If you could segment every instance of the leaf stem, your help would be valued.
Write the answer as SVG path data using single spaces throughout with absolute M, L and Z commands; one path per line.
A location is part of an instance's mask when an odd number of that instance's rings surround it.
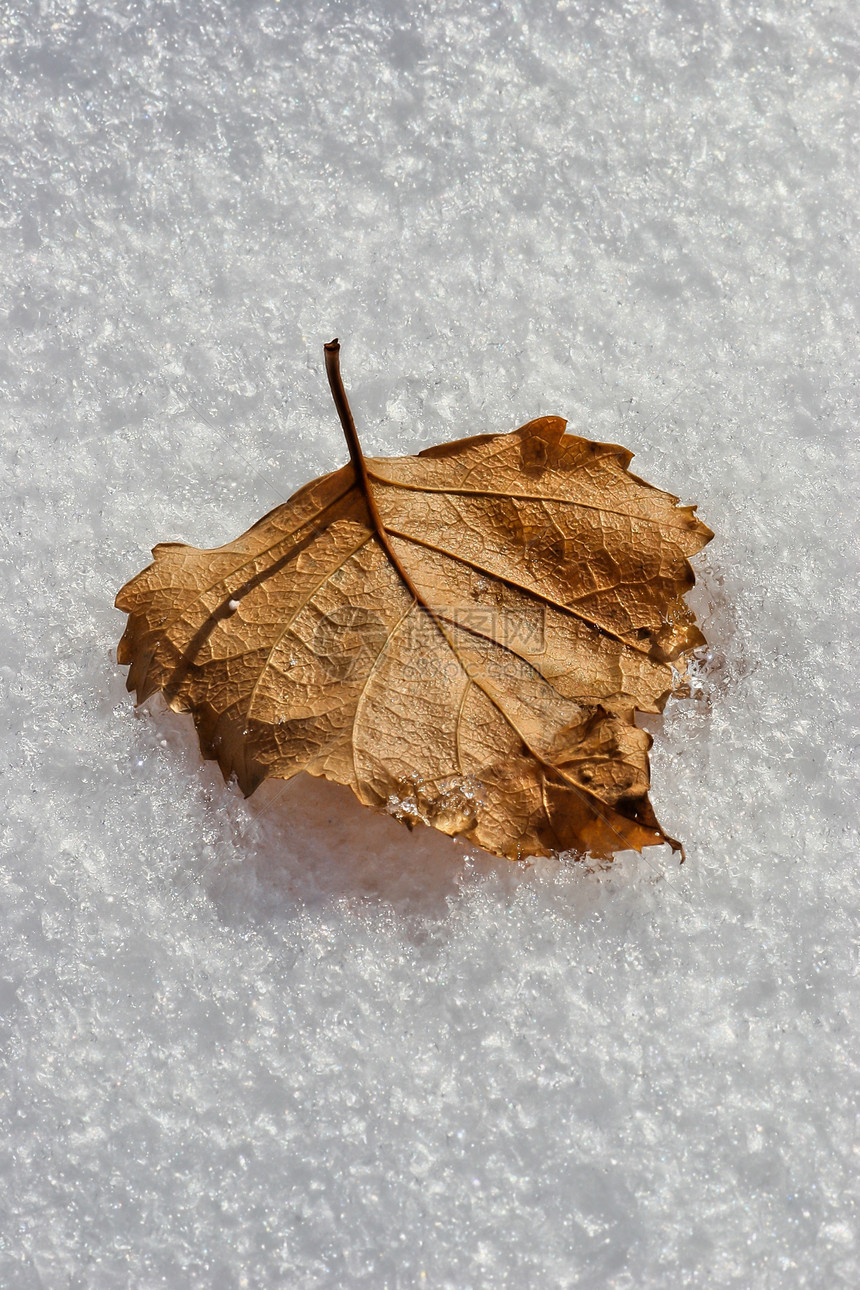
M 324 345 L 326 372 L 334 401 L 341 423 L 352 461 L 356 472 L 357 480 L 363 484 L 365 492 L 369 493 L 367 473 L 363 454 L 341 375 L 339 354 L 340 350 L 339 340 L 335 339 Z
M 341 422 L 356 475 L 356 482 L 362 490 L 376 535 L 388 558 L 400 576 L 415 601 L 428 611 L 435 620 L 435 616 L 423 600 L 411 578 L 394 551 L 388 534 L 374 498 L 369 476 L 341 376 L 339 357 L 340 346 L 338 339 L 324 345 L 326 370 L 332 394 Z
M 402 569 L 392 550 L 385 527 L 373 496 L 366 464 L 341 376 L 339 356 L 340 348 L 338 338 L 324 345 L 326 371 L 337 411 L 340 419 L 356 475 L 356 481 L 364 494 L 374 527 L 390 558 L 401 573 L 413 595 L 417 596 L 411 581 Z

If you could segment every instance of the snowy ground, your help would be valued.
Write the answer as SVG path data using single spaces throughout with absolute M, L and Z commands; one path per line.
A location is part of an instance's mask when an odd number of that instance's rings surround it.
M 854 527 L 857 416 L 858 27 L 855 4 L 423 0 L 268 2 L 15 0 L 2 6 L 3 521 L 3 725 L 0 1205 L 3 1290 L 447 1288 L 856 1287 L 860 1282 L 856 1204 L 857 994 L 851 990 L 858 877 L 848 727 L 857 699 Z M 336 787 L 306 781 L 244 801 L 201 761 L 187 722 L 156 707 L 135 714 L 113 657 L 124 621 L 111 602 L 159 539 L 221 543 L 346 454 L 322 372 L 322 344 L 336 334 L 365 448 L 382 456 L 556 412 L 585 434 L 627 444 L 642 475 L 696 503 L 718 537 L 699 560 L 695 598 L 714 648 L 698 699 L 672 704 L 655 737 L 653 802 L 666 829 L 688 844 L 683 870 L 663 848 L 599 874 L 549 861 L 521 870 L 365 812 Z

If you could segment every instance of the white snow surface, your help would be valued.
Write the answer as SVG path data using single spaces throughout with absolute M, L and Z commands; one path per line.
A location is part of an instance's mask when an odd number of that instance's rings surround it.
M 442 1288 L 857 1287 L 856 804 L 849 736 L 857 705 L 856 488 L 858 245 L 858 15 L 855 3 L 417 1 L 12 0 L 0 13 L 3 500 L 2 960 L 0 964 L 0 1284 L 5 1290 Z M 653 802 L 664 827 L 688 846 L 684 867 L 663 847 L 598 870 L 565 858 L 516 867 L 362 809 L 344 789 L 305 778 L 242 799 L 199 754 L 191 723 L 153 702 L 135 712 L 114 653 L 125 621 L 112 599 L 160 539 L 218 545 L 347 455 L 323 374 L 322 345 L 335 335 L 366 452 L 386 456 L 556 413 L 585 435 L 628 445 L 642 476 L 694 503 L 718 536 L 699 558 L 694 599 L 712 646 L 694 698 L 674 701 L 654 728 Z

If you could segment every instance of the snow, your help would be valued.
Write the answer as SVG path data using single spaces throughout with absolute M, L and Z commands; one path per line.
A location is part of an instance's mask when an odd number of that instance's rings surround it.
M 856 793 L 850 740 L 856 708 L 857 142 L 858 23 L 854 4 L 434 0 L 427 3 L 9 0 L 0 19 L 4 153 L 0 238 L 3 283 L 3 692 L 0 1283 L 9 1290 L 285 1287 L 432 1288 L 852 1287 L 860 1283 L 857 1217 Z M 135 713 L 114 656 L 124 621 L 111 602 L 157 541 L 227 542 L 305 481 L 347 459 L 323 372 L 322 345 L 336 335 L 364 448 L 384 456 L 554 413 L 587 435 L 628 445 L 640 475 L 694 503 L 718 537 L 698 560 L 694 599 L 712 646 L 693 695 L 654 723 L 653 801 L 664 828 L 687 844 L 684 867 L 664 847 L 592 872 L 563 860 L 515 868 L 368 811 L 328 783 L 265 784 L 247 803 L 201 760 L 188 722 L 153 702 Z

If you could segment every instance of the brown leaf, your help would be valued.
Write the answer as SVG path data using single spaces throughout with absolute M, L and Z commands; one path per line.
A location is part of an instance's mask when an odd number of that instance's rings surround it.
M 307 485 L 235 541 L 210 551 L 172 542 L 154 547 L 154 562 L 121 590 L 115 603 L 130 616 L 117 654 L 139 703 L 160 689 L 173 710 L 192 712 L 203 752 L 250 795 L 267 775 L 287 779 L 304 770 L 348 785 L 362 803 L 464 838 L 500 856 L 515 858 L 571 849 L 599 856 L 667 841 L 648 800 L 650 736 L 634 725 L 634 711 L 661 712 L 686 655 L 705 641 L 682 597 L 695 581 L 688 559 L 713 536 L 689 508 L 629 473 L 630 452 L 567 434 L 561 418 L 541 417 L 509 434 L 473 436 L 400 459 L 363 459 L 341 381 L 337 341 L 326 347 L 326 365 L 352 457 L 350 464 Z

